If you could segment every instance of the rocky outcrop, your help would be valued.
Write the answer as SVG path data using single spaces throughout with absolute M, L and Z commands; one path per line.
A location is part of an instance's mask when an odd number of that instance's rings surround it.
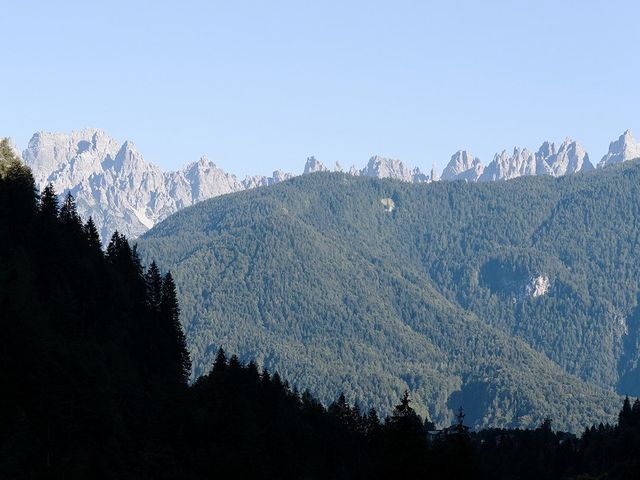
M 484 170 L 483 174 L 480 176 L 479 181 L 487 181 L 506 180 L 527 175 L 535 175 L 542 170 L 539 165 L 534 154 L 525 148 L 524 149 L 514 148 L 512 155 L 510 157 L 505 150 L 495 155 L 493 160 Z
M 435 181 L 439 181 L 440 179 L 440 177 L 436 169 L 435 163 L 434 165 L 433 163 L 432 168 L 430 174 L 430 181 L 434 182 Z
M 635 140 L 631 131 L 627 130 L 617 140 L 610 143 L 608 152 L 601 160 L 598 164 L 599 168 L 626 161 L 640 158 L 640 145 Z
M 595 168 L 590 161 L 588 155 L 582 146 L 569 138 L 566 138 L 556 153 L 555 151 L 555 145 L 546 141 L 536 154 L 537 161 L 541 163 L 546 173 L 556 177 L 579 172 L 592 170 Z
M 421 172 L 418 168 L 408 168 L 402 161 L 395 159 L 391 159 L 380 156 L 372 156 L 365 167 L 359 171 L 359 175 L 380 178 L 390 178 L 414 183 L 429 182 L 429 177 Z
M 324 165 L 313 156 L 307 158 L 305 165 L 303 174 L 306 174 L 318 172 L 325 172 L 330 170 L 324 166 Z
M 532 298 L 536 298 L 547 294 L 551 285 L 550 281 L 548 277 L 544 275 L 538 275 L 529 279 L 529 281 L 525 287 L 525 295 Z
M 208 198 L 257 186 L 268 185 L 290 178 L 290 174 L 275 171 L 273 177 L 249 177 L 242 182 L 233 175 L 225 172 L 205 157 L 175 172 L 164 172 L 156 166 L 147 162 L 130 141 L 120 144 L 100 129 L 86 129 L 68 134 L 39 132 L 33 136 L 23 154 L 24 161 L 32 170 L 39 189 L 51 182 L 59 194 L 72 193 L 76 199 L 79 211 L 83 218 L 93 217 L 103 240 L 107 241 L 113 231 L 117 230 L 133 238 L 139 236 L 158 222 L 181 209 Z
M 472 154 L 465 150 L 458 150 L 451 158 L 448 164 L 442 173 L 441 180 L 456 181 L 461 180 L 469 182 L 473 182 L 477 181 L 484 171 L 484 167 L 479 158 L 473 156 Z
M 542 175 L 560 176 L 594 169 L 590 161 L 587 152 L 576 142 L 567 138 L 557 151 L 554 143 L 546 142 L 535 153 L 525 148 L 515 148 L 510 155 L 505 150 L 495 155 L 492 161 L 485 168 L 477 157 L 473 157 L 468 151 L 460 150 L 454 154 L 442 175 L 442 180 L 462 180 L 470 182 L 479 181 L 494 181 L 507 180 L 523 176 Z

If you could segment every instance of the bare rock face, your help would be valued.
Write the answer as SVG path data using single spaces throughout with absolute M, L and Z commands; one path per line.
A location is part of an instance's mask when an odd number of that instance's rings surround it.
M 474 182 L 478 180 L 484 171 L 484 167 L 479 158 L 475 157 L 469 152 L 465 150 L 458 150 L 451 158 L 448 164 L 442 173 L 441 179 L 444 180 L 452 181 L 463 180 L 469 182 Z
M 537 163 L 534 153 L 525 148 L 524 149 L 514 148 L 512 155 L 510 157 L 504 149 L 500 154 L 496 154 L 493 160 L 485 169 L 479 180 L 484 181 L 506 180 L 527 175 L 536 175 L 539 169 Z
M 244 189 L 242 183 L 233 175 L 226 173 L 218 167 L 206 157 L 202 157 L 199 161 L 189 164 L 180 172 L 187 182 L 191 187 L 191 203 L 195 203 L 201 201 L 217 196 L 242 190 Z
M 327 168 L 313 156 L 307 158 L 304 169 L 304 174 L 319 172 L 325 172 L 330 170 Z
M 434 165 L 433 163 L 432 168 L 430 174 L 430 181 L 432 182 L 441 180 L 440 179 L 440 177 L 436 169 L 435 163 Z
M 525 287 L 525 295 L 532 298 L 536 298 L 547 294 L 551 285 L 550 281 L 548 277 L 544 275 L 540 275 L 530 278 L 528 283 Z
M 548 168 L 548 174 L 557 177 L 584 171 L 589 171 L 595 169 L 590 161 L 588 155 L 582 146 L 569 138 L 566 138 L 556 153 L 554 152 L 549 155 L 543 155 L 544 146 L 549 142 L 545 142 L 536 155 L 539 160 Z
M 470 160 L 470 156 L 464 151 L 457 152 L 452 158 L 447 168 L 443 174 L 443 179 L 475 181 L 496 181 L 507 180 L 524 176 L 547 175 L 556 177 L 594 169 L 585 150 L 576 142 L 567 137 L 558 150 L 552 142 L 544 142 L 535 154 L 526 148 L 514 148 L 512 155 L 504 151 L 495 155 L 493 161 L 483 168 L 478 159 Z
M 400 180 L 408 182 L 417 183 L 425 182 L 429 181 L 429 177 L 421 172 L 418 168 L 410 168 L 399 160 L 386 158 L 381 156 L 372 156 L 368 163 L 359 173 L 359 175 L 380 178 L 388 178 Z
M 283 170 L 277 170 L 273 172 L 272 177 L 263 176 L 259 175 L 253 176 L 246 176 L 244 180 L 241 181 L 243 189 L 248 189 L 267 186 L 273 185 L 280 182 L 285 181 L 295 176 L 294 174 L 282 171 Z
M 233 175 L 226 173 L 205 157 L 176 172 L 164 172 L 155 165 L 147 163 L 131 142 L 120 144 L 101 130 L 87 129 L 69 134 L 39 132 L 33 136 L 23 154 L 24 162 L 32 169 L 38 188 L 42 189 L 46 184 L 51 183 L 59 194 L 72 193 L 76 199 L 79 212 L 83 218 L 93 217 L 104 242 L 108 241 L 111 234 L 116 230 L 132 238 L 139 236 L 158 222 L 181 209 L 208 198 L 286 179 L 289 175 L 276 172 L 273 178 L 253 179 L 246 185 Z
M 601 160 L 598 164 L 599 168 L 618 163 L 639 158 L 640 158 L 640 145 L 635 140 L 631 131 L 627 130 L 617 140 L 610 143 L 608 152 Z

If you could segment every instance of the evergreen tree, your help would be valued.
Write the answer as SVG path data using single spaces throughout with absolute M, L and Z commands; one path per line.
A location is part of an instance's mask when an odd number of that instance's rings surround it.
M 241 367 L 239 359 L 237 355 L 233 354 L 230 358 L 228 364 L 230 372 L 231 371 L 237 372 Z
M 387 421 L 387 428 L 390 430 L 399 434 L 409 441 L 413 441 L 418 444 L 422 444 L 425 438 L 422 421 L 415 411 L 410 405 L 411 401 L 407 390 L 405 390 L 402 398 L 400 404 L 396 405 L 391 416 Z
M 160 310 L 163 294 L 163 280 L 156 263 L 153 261 L 145 274 L 145 281 L 147 292 L 147 299 L 149 307 L 156 311 Z
M 15 154 L 7 139 L 2 139 L 0 144 L 0 221 L 3 227 L 18 236 L 25 234 L 33 226 L 24 220 L 32 217 L 36 207 L 36 193 L 34 180 L 30 171 Z M 3 244 L 0 238 L 0 248 Z
M 371 436 L 376 435 L 380 432 L 381 426 L 380 420 L 376 409 L 372 407 L 367 414 L 366 423 L 367 435 Z
M 80 225 L 81 223 L 79 215 L 77 211 L 77 206 L 74 198 L 72 194 L 68 192 L 62 205 L 60 208 L 59 215 L 60 221 L 65 225 L 69 226 L 73 226 Z
M 88 245 L 92 250 L 101 252 L 102 248 L 100 237 L 95 224 L 91 216 L 90 216 L 85 224 L 83 228 L 84 235 Z
M 630 400 L 627 395 L 624 400 L 622 409 L 619 414 L 619 421 L 618 421 L 620 428 L 627 428 L 632 422 L 633 417 L 632 408 Z
M 40 197 L 39 208 L 40 214 L 45 218 L 50 219 L 54 219 L 58 217 L 59 211 L 58 199 L 53 184 L 49 183 L 43 190 Z
M 177 299 L 176 286 L 169 271 L 165 276 L 162 283 L 162 292 L 160 306 L 160 314 L 163 321 L 167 325 L 172 343 L 170 350 L 172 357 L 172 364 L 177 366 L 177 376 L 175 380 L 180 384 L 187 386 L 191 372 L 191 360 L 187 349 L 186 340 L 180 324 L 179 316 L 180 311 Z
M 344 393 L 341 393 L 336 401 L 331 403 L 328 409 L 329 414 L 335 417 L 340 420 L 340 422 L 347 426 L 350 422 L 351 413 L 351 409 L 349 404 L 346 399 Z
M 406 389 L 400 403 L 396 405 L 390 417 L 386 420 L 384 428 L 384 443 L 386 476 L 407 478 L 425 474 L 425 459 L 427 448 L 426 435 L 424 434 L 422 421 L 410 405 L 411 401 Z
M 115 263 L 122 254 L 124 246 L 123 241 L 124 236 L 123 236 L 115 229 L 107 246 L 106 253 L 106 257 L 111 263 Z
M 214 361 L 213 368 L 213 373 L 218 373 L 226 370 L 227 362 L 226 355 L 224 350 L 221 345 L 218 350 Z M 267 375 L 268 377 L 268 372 Z

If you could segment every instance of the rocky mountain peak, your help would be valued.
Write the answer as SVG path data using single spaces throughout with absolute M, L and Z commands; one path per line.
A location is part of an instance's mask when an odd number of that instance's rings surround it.
M 617 140 L 610 143 L 608 152 L 601 160 L 598 164 L 598 167 L 602 167 L 638 158 L 640 158 L 640 145 L 636 142 L 631 130 L 626 130 Z
M 329 171 L 324 165 L 313 156 L 307 158 L 304 169 L 304 174 L 306 174 L 318 172 Z
M 410 168 L 401 161 L 396 159 L 392 159 L 377 155 L 371 157 L 367 164 L 359 173 L 359 175 L 380 178 L 388 178 L 417 183 L 421 182 L 425 182 L 430 179 L 417 168 Z
M 477 181 L 484 171 L 484 167 L 479 158 L 475 157 L 469 152 L 465 150 L 459 150 L 453 154 L 448 164 L 442 173 L 441 179 L 450 181 L 461 180 L 472 182 Z
M 547 161 L 551 171 L 551 175 L 555 176 L 559 176 L 576 173 L 582 171 L 588 171 L 594 169 L 587 153 L 581 145 L 567 137 L 560 147 L 556 155 L 551 157 Z
M 556 150 L 555 143 L 547 141 L 545 141 L 536 153 L 537 158 L 546 159 L 551 157 L 556 154 Z
M 430 174 L 430 181 L 434 182 L 435 181 L 439 181 L 440 179 L 440 177 L 436 169 L 436 165 L 434 164 L 433 163 L 432 168 Z

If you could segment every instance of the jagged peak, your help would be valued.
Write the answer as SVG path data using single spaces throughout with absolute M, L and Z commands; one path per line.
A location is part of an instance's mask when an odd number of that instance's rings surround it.
M 546 159 L 553 156 L 557 154 L 555 143 L 550 141 L 544 141 L 537 151 L 536 156 L 541 159 Z
M 482 173 L 484 168 L 479 158 L 473 156 L 468 150 L 457 150 L 451 157 L 449 162 L 443 171 L 441 176 L 442 180 L 455 180 L 476 181 Z
M 430 181 L 438 181 L 440 178 L 439 174 L 438 174 L 435 163 L 433 163 L 432 166 L 430 173 Z
M 598 164 L 598 167 L 604 167 L 609 165 L 634 159 L 640 157 L 640 145 L 636 141 L 631 130 L 628 129 L 615 141 L 610 142 L 608 152 L 601 160 Z
M 307 157 L 304 169 L 304 174 L 319 172 L 330 171 L 324 165 L 313 156 L 309 156 L 311 157 Z
M 359 171 L 359 175 L 380 178 L 389 178 L 412 182 L 424 182 L 428 181 L 428 177 L 421 172 L 417 167 L 410 168 L 400 160 L 386 157 L 379 155 L 373 155 L 369 160 L 365 168 Z

